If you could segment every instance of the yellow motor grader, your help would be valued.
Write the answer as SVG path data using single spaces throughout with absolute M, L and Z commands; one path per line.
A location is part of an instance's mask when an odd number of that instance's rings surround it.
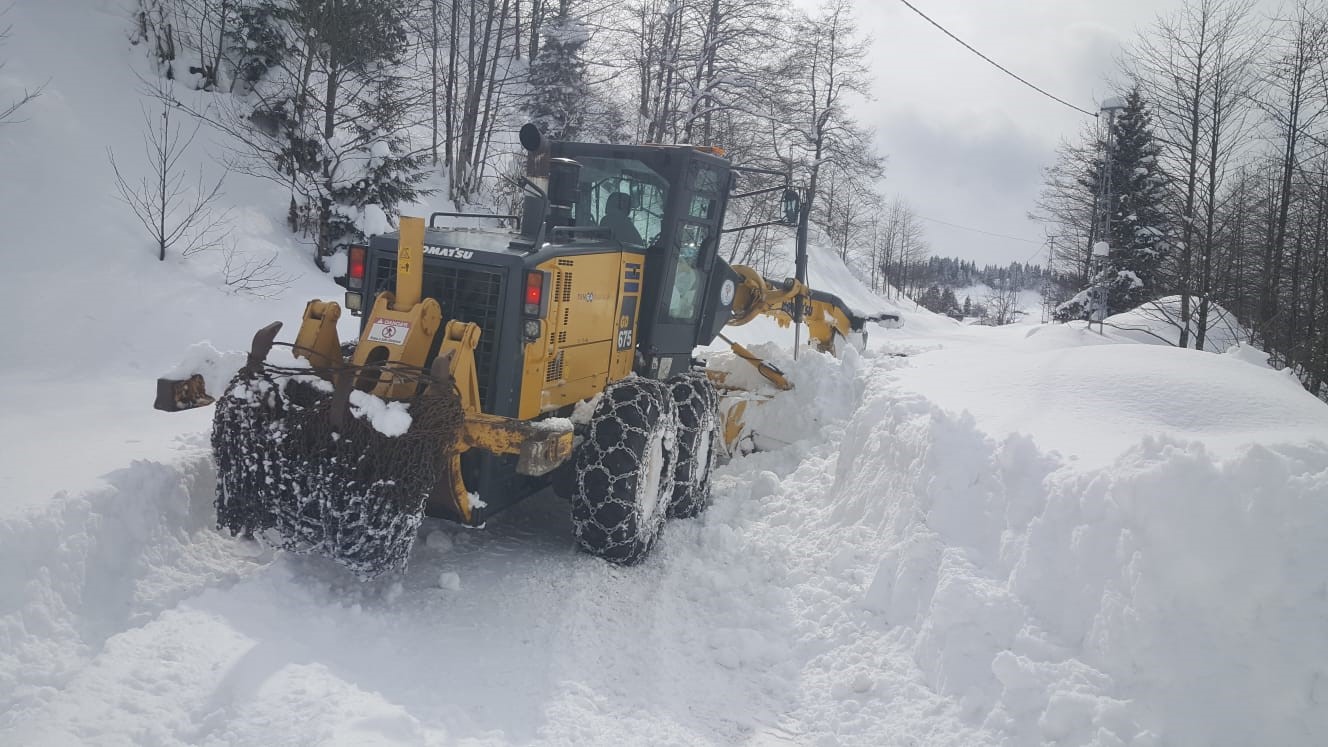
M 807 329 L 810 340 L 824 351 L 863 331 L 868 322 L 897 322 L 897 316 L 856 316 L 835 296 L 810 290 L 805 283 L 807 210 L 785 175 L 783 186 L 735 193 L 739 173 L 776 173 L 734 166 L 714 147 L 597 144 L 551 141 L 529 124 L 520 133 L 528 155 L 520 216 L 436 212 L 427 220 L 401 217 L 398 231 L 348 248 L 344 303 L 310 300 L 284 366 L 270 359 L 280 322 L 257 332 L 247 362 L 217 401 L 212 440 L 218 471 L 216 503 L 219 526 L 287 549 L 328 555 L 365 578 L 404 565 L 424 513 L 472 526 L 543 488 L 552 487 L 570 501 L 575 537 L 581 548 L 615 563 L 634 564 L 649 552 L 667 517 L 693 517 L 709 504 L 711 471 L 721 453 L 737 449 L 747 399 L 692 355 L 696 348 L 763 314 Z M 719 240 L 723 227 L 728 200 L 777 192 L 783 199 L 778 224 L 798 227 L 797 277 L 775 282 L 717 256 Z M 198 376 L 158 381 L 158 409 L 178 410 L 212 403 Z M 362 318 L 359 341 L 343 344 L 335 331 L 343 308 Z M 791 387 L 780 370 L 730 342 L 777 389 Z M 439 220 L 478 218 L 509 219 L 511 229 L 458 227 Z

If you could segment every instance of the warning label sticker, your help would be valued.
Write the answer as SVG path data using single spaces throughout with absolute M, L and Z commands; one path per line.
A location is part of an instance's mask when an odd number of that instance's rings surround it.
M 367 339 L 370 341 L 396 345 L 401 345 L 410 329 L 410 323 L 406 321 L 385 319 L 376 319 L 373 324 Z

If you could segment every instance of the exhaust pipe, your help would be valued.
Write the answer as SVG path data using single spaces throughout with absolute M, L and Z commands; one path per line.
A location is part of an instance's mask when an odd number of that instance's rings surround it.
M 519 133 L 520 142 L 527 151 L 527 181 L 536 194 L 526 193 L 523 202 L 521 235 L 536 245 L 543 239 L 555 226 L 572 226 L 572 211 L 577 199 L 581 165 L 572 159 L 551 157 L 552 140 L 543 135 L 532 122 L 522 127 Z
M 543 227 L 549 208 L 549 200 L 550 142 L 533 123 L 528 123 L 519 130 L 519 138 L 521 145 L 528 151 L 526 173 L 527 182 L 533 187 L 537 194 L 526 193 L 523 200 L 521 227 L 521 235 L 537 245 L 542 237 Z

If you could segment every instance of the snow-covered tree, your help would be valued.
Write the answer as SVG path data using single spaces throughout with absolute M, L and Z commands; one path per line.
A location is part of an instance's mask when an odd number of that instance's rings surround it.
M 1169 246 L 1169 222 L 1164 207 L 1167 194 L 1167 180 L 1158 168 L 1159 146 L 1152 131 L 1151 114 L 1137 87 L 1129 91 L 1124 100 L 1125 106 L 1112 121 L 1112 149 L 1107 162 L 1111 188 L 1107 209 L 1110 216 L 1106 238 L 1111 249 L 1107 262 L 1109 303 L 1113 309 L 1128 309 L 1160 294 L 1159 269 Z M 1100 164 L 1096 171 L 1100 176 L 1103 172 Z
M 564 10 L 543 23 L 543 42 L 529 69 L 529 96 L 524 108 L 530 120 L 539 126 L 543 133 L 555 139 L 577 139 L 581 134 L 591 94 L 586 79 L 586 64 L 582 52 L 590 37 L 583 24 Z
M 1136 86 L 1123 97 L 1123 107 L 1110 119 L 1110 132 L 1098 142 L 1097 154 L 1080 185 L 1084 192 L 1098 197 L 1099 220 L 1092 234 L 1093 243 L 1106 242 L 1110 250 L 1085 290 L 1058 308 L 1057 319 L 1087 318 L 1104 299 L 1110 312 L 1127 310 L 1162 294 L 1160 270 L 1169 247 L 1169 219 L 1166 211 L 1168 184 L 1158 165 L 1159 146 L 1153 133 L 1150 112 L 1139 90 Z
M 358 224 L 366 213 L 394 215 L 398 204 L 421 195 L 425 149 L 413 147 L 407 134 L 417 97 L 405 84 L 404 65 L 408 51 L 410 3 L 405 0 L 257 0 L 242 7 L 229 37 L 235 54 L 237 93 L 246 93 L 245 99 L 234 104 L 226 127 L 247 146 L 238 168 L 279 181 L 290 188 L 289 222 L 292 228 L 315 238 L 318 264 L 340 242 L 361 237 Z

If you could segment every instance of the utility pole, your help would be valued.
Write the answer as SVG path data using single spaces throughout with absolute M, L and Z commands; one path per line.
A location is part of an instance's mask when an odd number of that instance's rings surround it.
M 1043 279 L 1041 288 L 1042 300 L 1042 323 L 1047 325 L 1052 319 L 1051 306 L 1052 274 L 1052 265 L 1055 246 L 1054 235 L 1048 235 L 1047 240 L 1048 247 L 1046 264 L 1043 269 Z
M 1103 102 L 1099 111 L 1105 114 L 1106 128 L 1101 172 L 1098 192 L 1094 204 L 1094 220 L 1090 232 L 1091 249 L 1089 270 L 1094 274 L 1094 283 L 1090 291 L 1090 309 L 1089 324 L 1096 320 L 1099 324 L 1099 333 L 1104 335 L 1104 322 L 1109 313 L 1108 290 L 1103 281 L 1102 274 L 1109 262 L 1112 203 L 1113 196 L 1111 178 L 1114 154 L 1114 119 L 1116 112 L 1126 108 L 1123 100 L 1113 97 Z
M 806 286 L 807 279 L 809 214 L 810 210 L 809 200 L 810 196 L 805 194 L 799 205 L 798 224 L 797 228 L 795 254 L 795 280 Z M 797 298 L 794 305 L 794 323 L 795 335 L 793 352 L 794 360 L 797 360 L 801 339 L 801 328 L 804 316 L 802 299 Z

